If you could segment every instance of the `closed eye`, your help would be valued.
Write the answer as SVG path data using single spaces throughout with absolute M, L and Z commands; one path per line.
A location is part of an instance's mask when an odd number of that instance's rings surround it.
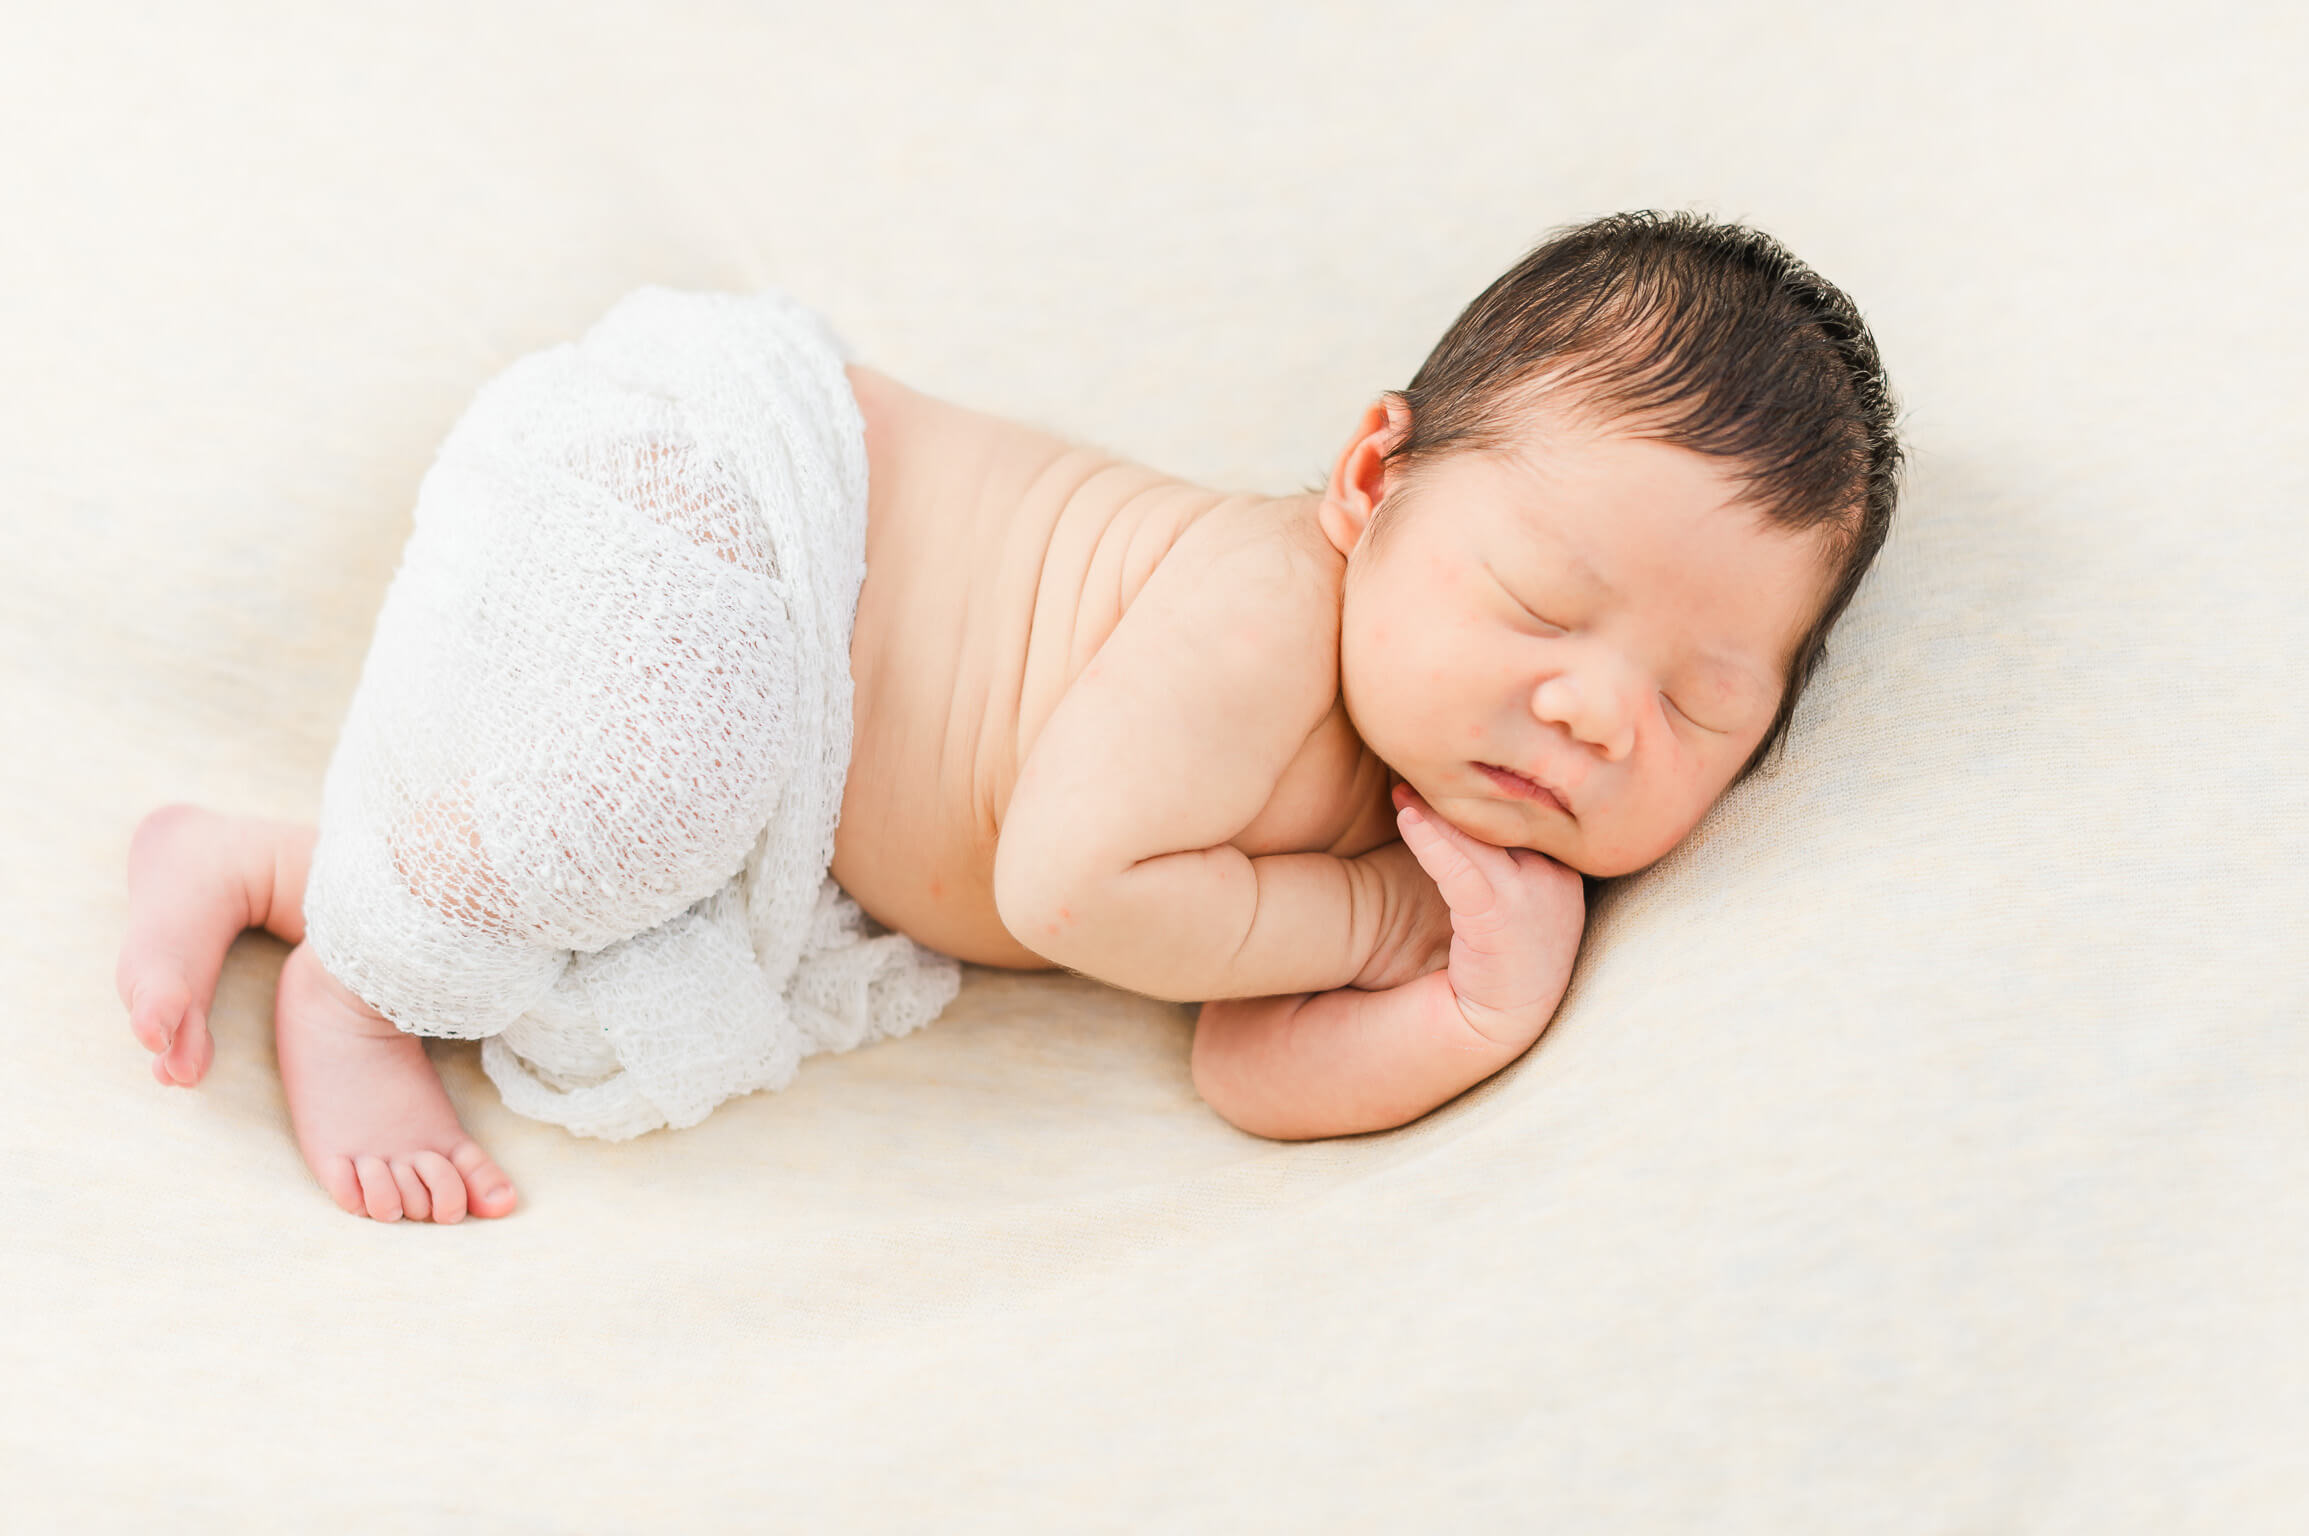
M 1490 566 L 1489 561 L 1484 561 L 1485 569 L 1491 574 L 1495 584 L 1506 597 L 1532 619 L 1542 626 L 1559 634 L 1570 634 L 1569 628 L 1545 617 L 1525 603 L 1498 575 Z
M 1542 626 L 1559 634 L 1569 634 L 1568 627 L 1557 623 L 1540 614 L 1528 605 L 1517 599 L 1510 593 L 1510 597 L 1529 617 Z
M 1728 734 L 1728 732 L 1707 725 L 1691 716 L 1669 696 L 1662 693 L 1661 698 L 1666 704 L 1685 720 L 1697 727 L 1712 734 Z

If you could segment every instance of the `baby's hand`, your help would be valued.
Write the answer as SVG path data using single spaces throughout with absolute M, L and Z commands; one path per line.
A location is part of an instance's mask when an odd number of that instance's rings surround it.
M 1446 967 L 1453 938 L 1452 914 L 1432 878 L 1425 872 L 1417 856 L 1402 841 L 1391 841 L 1358 857 L 1354 862 L 1375 868 L 1386 896 L 1378 940 L 1359 973 L 1347 984 L 1354 989 L 1375 992 L 1390 991 Z
M 1408 785 L 1398 785 L 1393 793 L 1403 840 L 1438 888 L 1450 911 L 1449 979 L 1464 1017 L 1475 1031 L 1498 1043 L 1528 1045 L 1544 1028 L 1566 989 L 1585 921 L 1584 889 L 1579 874 L 1545 855 L 1526 849 L 1497 847 L 1466 835 L 1434 813 Z

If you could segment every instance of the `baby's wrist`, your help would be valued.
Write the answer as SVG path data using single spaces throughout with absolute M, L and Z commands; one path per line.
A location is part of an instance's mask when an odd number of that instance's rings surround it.
M 1365 990 L 1389 990 L 1441 966 L 1450 941 L 1449 912 L 1434 884 L 1405 845 L 1396 840 L 1348 860 L 1358 882 L 1358 911 L 1371 913 L 1361 967 L 1352 985 Z
M 1446 1013 L 1443 1022 L 1446 1028 L 1457 1028 L 1475 1036 L 1482 1045 L 1515 1056 L 1528 1049 L 1545 1030 L 1554 1014 L 1557 998 L 1543 1007 L 1500 1008 L 1465 996 L 1444 969 L 1420 980 L 1440 982 L 1439 995 L 1430 1005 Z

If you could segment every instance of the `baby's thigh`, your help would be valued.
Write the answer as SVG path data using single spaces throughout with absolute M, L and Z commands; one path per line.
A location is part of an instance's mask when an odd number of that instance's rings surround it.
M 585 951 L 655 926 L 730 880 L 766 825 L 803 745 L 790 738 L 797 680 L 790 624 L 757 511 L 675 435 L 636 433 L 508 480 L 466 471 L 446 457 L 424 488 L 418 529 L 381 619 L 363 686 L 369 736 L 404 765 L 385 832 L 394 868 L 419 900 L 463 926 Z

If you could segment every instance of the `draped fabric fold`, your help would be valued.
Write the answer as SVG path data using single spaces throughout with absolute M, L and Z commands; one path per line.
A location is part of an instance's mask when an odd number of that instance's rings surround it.
M 864 565 L 867 472 L 862 427 L 835 338 L 812 312 L 780 295 L 705 295 L 644 288 L 620 303 L 581 340 L 525 358 L 481 390 L 422 482 L 412 536 L 389 591 L 329 774 L 306 905 L 311 943 L 329 972 L 408 1032 L 488 1040 L 482 1060 L 511 1108 L 582 1134 L 614 1138 L 697 1122 L 728 1096 L 785 1084 L 802 1057 L 907 1032 L 933 1019 L 959 990 L 959 963 L 875 926 L 828 875 L 852 736 L 849 642 Z

